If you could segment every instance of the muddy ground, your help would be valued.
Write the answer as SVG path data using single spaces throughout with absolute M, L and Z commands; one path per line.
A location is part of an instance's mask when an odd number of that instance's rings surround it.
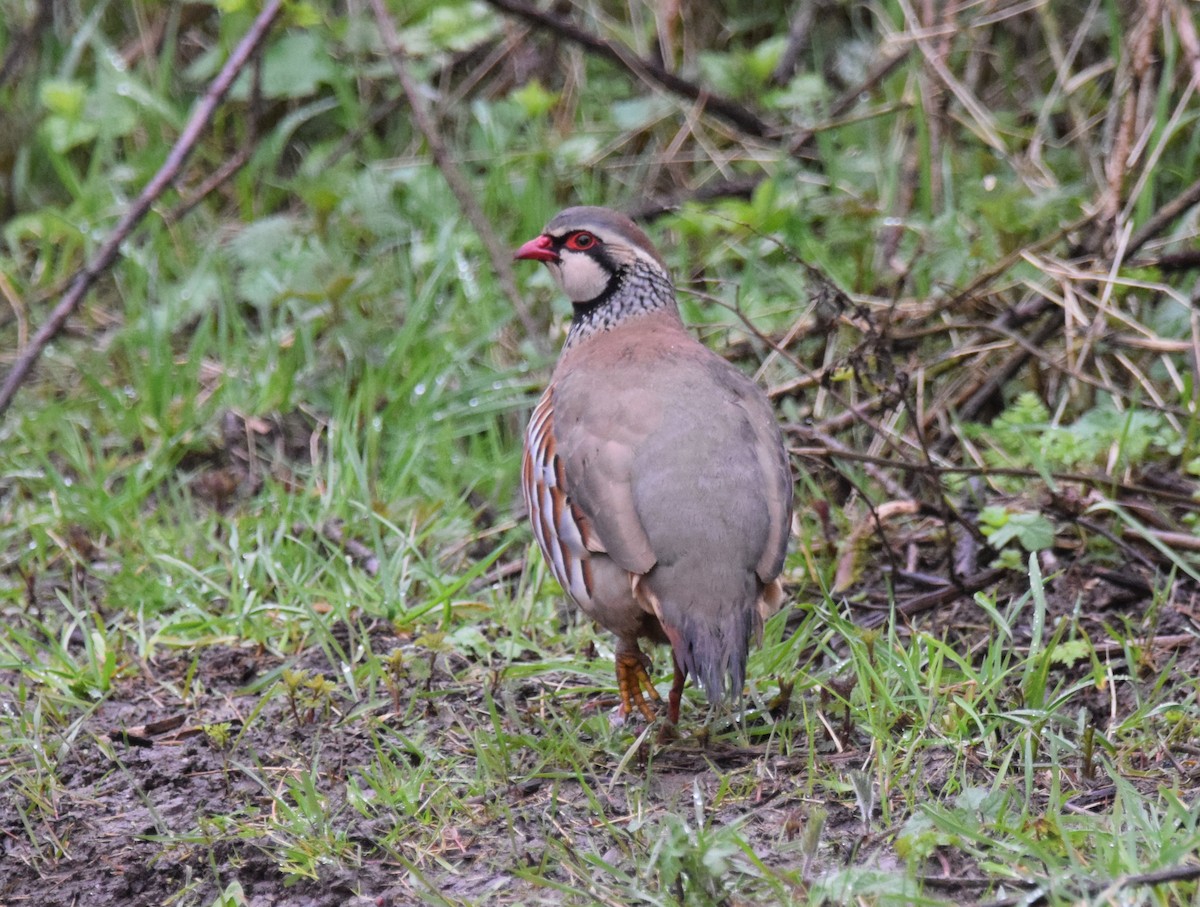
M 367 819 L 346 804 L 347 780 L 374 761 L 378 740 L 411 741 L 414 730 L 392 703 L 337 703 L 333 713 L 298 723 L 285 695 L 261 696 L 276 685 L 284 661 L 252 647 L 214 646 L 137 664 L 90 714 L 61 726 L 58 751 L 46 753 L 58 780 L 6 785 L 0 796 L 0 903 L 108 905 L 209 904 L 235 879 L 250 905 L 404 904 L 444 899 L 470 903 L 559 903 L 580 901 L 528 880 L 530 866 L 575 888 L 588 886 L 576 870 L 543 866 L 548 841 L 636 869 L 595 820 L 594 795 L 614 822 L 629 817 L 624 784 L 609 785 L 624 752 L 597 747 L 587 791 L 571 780 L 524 780 L 489 797 L 468 798 L 470 822 L 437 829 L 405 816 Z M 812 802 L 801 795 L 801 779 L 810 761 L 859 766 L 870 741 L 853 727 L 844 741 L 813 740 L 809 752 L 785 756 L 759 748 L 700 741 L 692 734 L 655 746 L 649 765 L 626 765 L 625 772 L 652 772 L 651 796 L 665 809 L 690 814 L 694 783 L 713 793 L 722 774 L 752 791 L 721 810 L 716 822 L 736 822 L 766 864 L 796 867 L 799 829 Z M 284 782 L 305 772 L 315 760 L 334 835 L 361 854 L 361 867 L 351 872 L 331 863 L 317 866 L 315 878 L 297 878 L 284 873 L 287 843 L 272 835 L 267 818 L 277 819 L 278 803 L 262 779 Z M 472 752 L 465 728 L 491 720 L 482 690 L 493 669 L 442 653 L 428 676 L 407 693 L 425 700 L 416 714 L 422 737 L 434 747 Z M 1060 616 L 1077 609 L 1093 639 L 1107 639 L 1106 625 L 1138 626 L 1151 609 L 1150 577 L 1133 570 L 1118 575 L 1080 568 L 1066 570 L 1048 585 L 1050 608 Z M 1159 602 L 1148 634 L 1161 642 L 1144 648 L 1146 684 L 1168 665 L 1177 682 L 1189 685 L 1200 669 L 1200 603 L 1181 583 L 1165 605 Z M 851 860 L 903 872 L 889 847 L 887 829 L 865 829 L 852 802 L 829 799 L 819 861 L 828 866 Z M 505 695 L 492 697 L 507 727 L 544 734 L 546 708 L 581 704 L 568 685 L 560 700 L 547 695 L 548 675 L 511 683 Z M 914 617 L 920 626 L 953 641 L 960 651 L 974 651 L 992 630 L 974 602 L 961 598 Z M 929 866 L 925 891 L 950 903 L 972 903 L 985 892 L 984 873 L 948 848 Z M 1147 753 L 1141 785 L 1164 782 L 1194 790 L 1200 781 L 1196 752 L 1185 747 L 1177 753 Z M 1080 779 L 1079 802 L 1102 812 L 1111 793 L 1108 778 Z M 336 677 L 340 669 L 314 647 L 286 665 Z M 1101 726 L 1132 706 L 1098 690 L 1092 707 Z M 22 679 L 12 671 L 0 672 L 0 706 L 17 709 Z M 376 653 L 411 644 L 385 623 L 370 628 Z M 937 792 L 945 762 L 932 755 L 923 764 L 929 791 Z M 859 598 L 855 619 L 870 623 L 883 594 Z M 791 706 L 821 707 L 820 690 L 796 690 Z M 262 834 L 226 834 L 220 822 L 232 815 Z M 223 725 L 236 739 L 232 745 L 205 729 Z M 424 756 L 412 751 L 414 771 Z

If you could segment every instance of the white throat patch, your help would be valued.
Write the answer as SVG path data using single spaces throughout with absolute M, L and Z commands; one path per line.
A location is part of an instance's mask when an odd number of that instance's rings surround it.
M 564 250 L 560 253 L 561 263 L 548 263 L 550 271 L 572 303 L 586 303 L 599 297 L 608 286 L 611 274 L 597 263 L 591 256 L 583 253 Z

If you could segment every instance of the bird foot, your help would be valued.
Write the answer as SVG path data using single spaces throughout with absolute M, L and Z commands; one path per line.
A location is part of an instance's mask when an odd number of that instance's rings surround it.
M 618 710 L 619 723 L 623 723 L 631 715 L 636 707 L 649 723 L 657 719 L 656 708 L 647 700 L 646 695 L 655 702 L 660 702 L 661 698 L 648 673 L 645 656 L 640 652 L 623 652 L 616 655 L 616 675 L 621 704 Z

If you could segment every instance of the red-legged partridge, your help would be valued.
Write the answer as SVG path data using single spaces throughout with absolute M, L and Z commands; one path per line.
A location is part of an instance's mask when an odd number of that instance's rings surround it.
M 711 702 L 742 694 L 749 641 L 782 601 L 781 574 L 791 521 L 792 485 L 786 450 L 769 402 L 759 387 L 687 333 L 679 314 L 673 286 L 662 259 L 642 230 L 624 215 L 599 207 L 572 207 L 558 214 L 538 237 L 520 246 L 514 257 L 543 262 L 574 305 L 573 322 L 550 383 L 536 407 L 526 434 L 521 481 L 535 536 L 555 577 L 584 612 L 617 636 L 616 671 L 623 716 L 636 708 L 651 721 L 656 715 L 646 696 L 659 700 L 638 641 L 670 642 L 674 658 L 674 682 L 668 699 L 668 720 L 676 723 L 686 676 L 697 677 Z

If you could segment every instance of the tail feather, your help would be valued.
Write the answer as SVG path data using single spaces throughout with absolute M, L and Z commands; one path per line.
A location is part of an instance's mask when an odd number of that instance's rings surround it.
M 659 567 L 635 584 L 635 593 L 659 619 L 670 642 L 677 662 L 684 671 L 699 682 L 711 704 L 740 698 L 744 685 L 750 640 L 761 635 L 763 615 L 763 586 L 752 573 L 739 583 L 724 583 L 725 588 L 697 589 L 686 595 L 686 585 L 671 576 L 672 571 Z M 671 589 L 670 595 L 660 595 L 658 589 Z
M 754 632 L 754 609 L 752 603 L 750 607 L 734 606 L 717 621 L 695 621 L 687 614 L 681 619 L 680 636 L 681 645 L 674 647 L 677 659 L 688 675 L 695 677 L 703 688 L 711 705 L 720 701 L 740 699 L 744 685 L 749 642 Z

